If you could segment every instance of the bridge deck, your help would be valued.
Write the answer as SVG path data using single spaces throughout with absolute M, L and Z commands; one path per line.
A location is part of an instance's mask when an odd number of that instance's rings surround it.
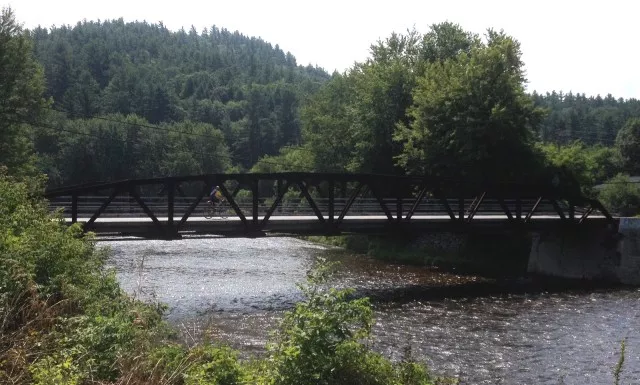
M 345 217 L 338 228 L 341 233 L 384 233 L 389 231 L 436 232 L 498 231 L 503 232 L 508 228 L 516 229 L 518 225 L 511 224 L 506 215 L 484 215 L 476 216 L 473 222 L 454 221 L 447 215 L 424 215 L 414 216 L 410 222 L 389 221 L 385 215 L 355 215 Z M 238 217 L 208 219 L 203 217 L 191 217 L 180 227 L 179 234 L 200 234 L 235 235 L 264 233 L 301 234 L 329 234 L 338 229 L 332 229 L 327 216 L 324 217 L 325 222 L 321 222 L 317 216 L 273 216 L 263 225 L 248 229 Z M 97 219 L 91 225 L 91 231 L 101 234 L 121 234 L 147 237 L 155 235 L 159 237 L 157 225 L 148 217 L 106 217 Z M 538 215 L 529 223 L 521 225 L 528 230 L 542 229 L 549 230 L 568 224 L 558 220 L 556 215 Z M 588 225 L 605 226 L 608 220 L 603 216 L 592 216 Z M 169 226 L 168 217 L 157 217 L 163 227 Z M 90 218 L 78 218 L 78 222 L 86 223 Z M 260 216 L 257 223 L 260 224 L 264 217 Z

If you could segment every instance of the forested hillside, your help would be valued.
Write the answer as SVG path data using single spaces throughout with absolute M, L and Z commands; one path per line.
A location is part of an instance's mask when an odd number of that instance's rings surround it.
M 35 57 L 42 65 L 50 104 L 36 121 L 22 121 L 33 126 L 39 168 L 49 174 L 50 186 L 128 178 L 238 171 L 326 171 L 431 174 L 456 180 L 486 182 L 544 177 L 550 168 L 563 168 L 573 174 L 580 184 L 589 187 L 614 177 L 618 172 L 639 173 L 637 129 L 640 101 L 560 92 L 526 94 L 525 68 L 518 41 L 505 33 L 489 30 L 483 37 L 452 23 L 435 24 L 424 35 L 414 31 L 390 36 L 371 45 L 370 58 L 339 74 L 328 75 L 322 69 L 298 66 L 293 56 L 266 42 L 213 26 L 205 31 L 170 31 L 162 25 L 116 21 L 78 23 L 75 27 L 38 28 L 30 32 Z
M 74 27 L 40 28 L 31 31 L 35 55 L 44 68 L 47 95 L 53 99 L 48 124 L 41 124 L 37 150 L 44 155 L 43 168 L 49 172 L 56 183 L 71 183 L 97 179 L 111 179 L 181 173 L 220 172 L 231 166 L 249 168 L 262 156 L 276 153 L 283 146 L 300 144 L 299 105 L 329 77 L 322 69 L 298 66 L 293 55 L 260 39 L 252 38 L 214 26 L 199 33 L 195 30 L 172 32 L 162 25 L 115 20 L 102 22 L 81 22 Z M 164 125 L 164 131 L 144 126 Z M 110 156 L 101 153 L 104 146 L 109 147 Z M 108 164 L 120 160 L 122 164 Z
M 535 104 L 546 109 L 547 114 L 539 129 L 540 139 L 544 142 L 567 144 L 579 140 L 588 145 L 601 144 L 607 146 L 613 146 L 618 132 L 631 117 L 640 117 L 640 101 L 636 99 L 617 99 L 609 94 L 603 98 L 599 95 L 589 97 L 584 94 L 563 93 L 555 91 L 544 95 L 533 93 Z

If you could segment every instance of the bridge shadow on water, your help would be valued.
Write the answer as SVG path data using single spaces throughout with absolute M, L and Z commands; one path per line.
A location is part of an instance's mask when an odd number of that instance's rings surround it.
M 582 294 L 596 292 L 638 289 L 633 286 L 606 281 L 571 279 L 563 279 L 540 276 L 531 276 L 526 278 L 492 279 L 481 282 L 471 282 L 452 285 L 435 286 L 421 285 L 406 285 L 390 288 L 368 288 L 356 289 L 352 297 L 356 298 L 369 297 L 373 304 L 390 304 L 399 305 L 410 302 L 423 300 L 434 301 L 449 299 L 468 299 L 499 296 L 506 297 L 513 295 L 535 295 L 555 293 Z

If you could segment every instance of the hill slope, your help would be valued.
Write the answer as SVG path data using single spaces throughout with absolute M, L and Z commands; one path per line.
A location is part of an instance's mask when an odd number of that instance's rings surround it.
M 47 83 L 47 96 L 53 97 L 55 109 L 66 112 L 69 118 L 89 117 L 110 113 L 135 114 L 152 123 L 191 121 L 208 123 L 223 131 L 227 144 L 241 166 L 249 167 L 262 155 L 275 154 L 280 147 L 300 142 L 300 128 L 298 109 L 301 101 L 330 77 L 320 68 L 298 66 L 294 56 L 262 40 L 215 27 L 197 34 L 196 30 L 172 32 L 162 25 L 139 22 L 126 23 L 121 19 L 102 22 L 82 22 L 73 27 L 65 26 L 48 29 L 38 28 L 31 31 L 36 57 L 44 66 Z

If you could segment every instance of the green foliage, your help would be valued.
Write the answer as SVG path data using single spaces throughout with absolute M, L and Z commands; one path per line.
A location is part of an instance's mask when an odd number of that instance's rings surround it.
M 266 376 L 269 384 L 279 385 L 294 384 L 383 384 L 432 384 L 432 378 L 423 366 L 416 364 L 416 368 L 410 370 L 405 364 L 395 365 L 380 355 L 371 351 L 363 342 L 369 338 L 373 321 L 371 307 L 367 298 L 352 299 L 353 290 L 345 290 L 327 289 L 324 284 L 332 265 L 322 265 L 309 276 L 309 284 L 299 286 L 307 299 L 298 303 L 293 311 L 287 312 L 270 346 Z
M 357 64 L 343 75 L 337 74 L 305 105 L 302 113 L 304 146 L 314 152 L 315 169 L 321 171 L 435 174 L 455 179 L 476 177 L 487 183 L 487 169 L 497 179 L 529 178 L 541 169 L 542 161 L 532 148 L 533 134 L 544 114 L 524 91 L 524 72 L 519 44 L 515 40 L 501 32 L 488 31 L 486 43 L 453 23 L 431 25 L 430 31 L 423 36 L 411 30 L 405 35 L 395 34 L 371 47 L 371 58 L 365 62 Z
M 624 366 L 625 356 L 626 344 L 626 340 L 622 340 L 621 342 L 620 349 L 620 356 L 615 368 L 614 369 L 614 383 L 615 385 L 619 385 L 620 376 L 622 372 Z
M 304 144 L 315 153 L 315 169 L 322 171 L 335 171 L 393 173 L 403 173 L 393 159 L 401 153 L 402 146 L 393 140 L 394 128 L 397 124 L 407 125 L 411 119 L 406 110 L 413 104 L 413 92 L 416 86 L 417 77 L 423 74 L 428 63 L 446 59 L 470 47 L 475 41 L 475 37 L 461 30 L 459 26 L 449 23 L 432 25 L 430 32 L 421 37 L 416 31 L 409 31 L 405 34 L 393 34 L 388 38 L 371 46 L 371 58 L 363 63 L 357 63 L 343 75 L 334 74 L 331 80 L 310 99 L 303 109 L 302 115 Z
M 603 205 L 613 213 L 617 213 L 622 216 L 633 216 L 640 213 L 640 185 L 631 182 L 628 175 L 619 174 L 606 182 L 604 186 L 599 192 L 599 199 Z
M 308 171 L 313 170 L 314 162 L 314 154 L 310 151 L 304 148 L 298 147 L 288 147 L 280 149 L 279 155 L 275 156 L 265 156 L 258 160 L 255 165 L 251 168 L 250 172 L 259 173 L 270 173 L 296 171 Z
M 620 152 L 625 170 L 632 173 L 640 173 L 640 118 L 631 118 L 626 123 L 618 133 L 616 139 L 616 146 Z
M 352 81 L 349 77 L 338 74 L 334 74 L 331 80 L 311 98 L 301 111 L 303 126 L 303 136 L 305 143 L 305 147 L 314 153 L 314 170 L 325 172 L 339 172 L 353 169 L 351 164 L 352 152 L 356 145 L 351 125 L 351 110 L 349 106 L 353 97 Z
M 480 42 L 478 36 L 472 33 L 464 31 L 459 25 L 449 22 L 445 22 L 432 25 L 429 32 L 424 35 L 420 57 L 425 63 L 441 63 L 447 60 L 454 59 L 461 53 L 470 54 L 473 47 L 477 46 Z
M 61 353 L 57 353 L 43 358 L 39 360 L 29 368 L 32 376 L 34 385 L 76 385 L 80 383 L 81 375 L 79 368 L 75 364 L 72 357 L 65 350 Z
M 13 12 L 10 8 L 2 8 L 0 15 L 0 75 L 0 130 L 0 165 L 8 166 L 10 174 L 17 175 L 35 175 L 35 161 L 32 144 L 30 139 L 31 128 L 28 124 L 34 117 L 39 115 L 41 108 L 47 104 L 42 96 L 44 91 L 44 81 L 42 68 L 37 64 L 33 57 L 31 43 L 28 33 L 23 32 L 20 26 L 15 19 Z
M 205 345 L 200 347 L 195 348 L 190 354 L 196 358 L 197 362 L 191 366 L 184 376 L 185 380 L 185 385 L 234 385 L 242 382 L 243 374 L 243 369 L 238 360 L 237 353 L 226 347 L 218 347 Z
M 543 108 L 547 111 L 547 115 L 542 122 L 538 131 L 539 137 L 544 143 L 556 143 L 562 145 L 568 145 L 579 139 L 588 146 L 599 144 L 609 146 L 613 145 L 618 132 L 630 117 L 640 117 L 640 99 L 616 99 L 610 93 L 604 97 L 597 95 L 588 97 L 584 94 L 565 93 L 554 91 L 543 95 L 533 92 L 532 97 L 536 106 Z
M 52 164 L 48 172 L 59 176 L 50 183 L 78 184 L 90 181 L 122 180 L 128 178 L 140 178 L 156 176 L 187 175 L 224 172 L 231 166 L 231 160 L 223 133 L 209 124 L 186 121 L 178 123 L 163 123 L 156 129 L 145 127 L 150 124 L 138 116 L 109 115 L 101 118 L 66 120 L 55 123 L 44 135 L 53 135 L 48 138 L 48 158 Z M 58 128 L 76 135 L 58 135 L 54 129 Z
M 329 76 L 319 68 L 297 66 L 294 56 L 266 42 L 213 26 L 199 33 L 194 30 L 171 32 L 165 26 L 140 22 L 126 23 L 121 20 L 101 22 L 83 22 L 71 27 L 36 28 L 32 33 L 36 57 L 42 63 L 47 80 L 46 95 L 53 97 L 53 108 L 67 112 L 67 119 L 90 118 L 100 115 L 135 115 L 143 121 L 156 125 L 184 122 L 188 125 L 214 127 L 222 132 L 229 152 L 213 153 L 211 159 L 232 155 L 232 163 L 250 169 L 260 157 L 277 155 L 280 147 L 299 144 L 301 127 L 299 116 L 299 103 L 317 89 Z M 207 163 L 187 154 L 201 150 L 211 152 L 212 148 L 200 149 L 208 142 L 219 143 L 216 135 L 212 138 L 192 137 L 192 141 L 200 141 L 202 145 L 186 146 L 176 155 L 161 147 L 149 148 L 143 147 L 136 153 L 145 158 L 162 158 L 165 150 L 175 157 L 168 161 L 170 172 L 213 172 Z M 175 138 L 165 132 L 153 134 L 172 146 Z M 37 146 L 38 152 L 59 154 L 56 149 Z M 73 125 L 96 126 L 92 120 L 82 120 Z M 135 131 L 139 129 L 122 123 L 118 130 Z M 82 136 L 67 130 L 62 136 Z M 138 175 L 143 173 L 133 166 L 130 170 Z M 62 183 L 72 183 L 62 174 Z M 56 124 L 55 130 L 63 128 Z M 181 137 L 181 142 L 190 142 Z M 135 156 L 129 151 L 126 156 Z
M 121 291 L 114 276 L 103 269 L 104 254 L 96 251 L 92 240 L 83 236 L 79 225 L 65 226 L 59 217 L 49 215 L 47 205 L 36 195 L 31 194 L 34 182 L 25 182 L 0 174 L 0 248 L 0 356 L 0 383 L 27 383 L 30 379 L 38 383 L 54 383 L 67 384 L 80 383 L 85 379 L 114 379 L 119 376 L 120 368 L 117 363 L 145 349 L 156 334 L 162 330 L 161 308 L 141 304 L 131 300 Z
M 394 166 L 393 157 L 399 153 L 400 148 L 392 139 L 394 127 L 397 123 L 407 123 L 406 109 L 412 104 L 412 91 L 416 82 L 416 74 L 414 70 L 416 66 L 420 37 L 416 31 L 410 31 L 407 35 L 392 34 L 388 39 L 371 47 L 372 57 L 364 63 L 354 66 L 350 73 L 354 86 L 354 92 L 352 102 L 352 129 L 355 146 L 351 167 L 352 171 L 384 173 L 388 174 L 402 172 Z
M 613 177 L 620 168 L 619 152 L 614 148 L 598 146 L 587 147 L 580 141 L 576 141 L 569 145 L 547 144 L 537 144 L 538 149 L 541 151 L 549 165 L 569 170 L 584 189 L 588 192 L 595 185 Z
M 524 92 L 524 74 L 519 43 L 507 35 L 489 30 L 486 43 L 475 43 L 469 53 L 463 52 L 452 58 L 428 64 L 424 77 L 418 78 L 418 84 L 414 92 L 414 105 L 409 111 L 412 121 L 409 125 L 399 124 L 395 139 L 403 144 L 403 152 L 398 157 L 398 162 L 410 172 L 420 174 L 430 174 L 470 181 L 515 180 L 528 177 L 539 168 L 538 160 L 531 148 L 532 133 L 541 119 L 542 111 L 536 108 Z

